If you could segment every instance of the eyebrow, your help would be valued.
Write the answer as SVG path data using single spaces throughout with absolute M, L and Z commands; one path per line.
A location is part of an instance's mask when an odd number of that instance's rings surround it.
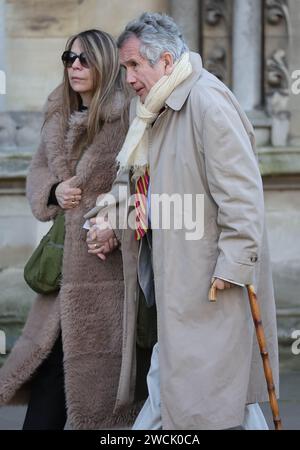
M 138 62 L 138 61 L 134 59 L 130 59 L 126 61 L 122 62 L 124 63 L 119 64 L 124 67 L 125 69 L 126 67 L 126 65 L 137 64 Z

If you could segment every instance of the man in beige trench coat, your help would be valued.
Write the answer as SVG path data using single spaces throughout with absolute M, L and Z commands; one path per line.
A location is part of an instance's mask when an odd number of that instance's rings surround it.
M 89 233 L 88 249 L 105 259 L 113 248 L 117 236 L 123 254 L 125 289 L 123 340 L 123 356 L 116 408 L 133 401 L 137 374 L 136 342 L 138 334 L 136 319 L 142 289 L 147 307 L 152 307 L 153 293 L 157 310 L 157 344 L 154 348 L 148 379 L 149 397 L 133 428 L 193 429 L 266 428 L 266 424 L 257 403 L 269 400 L 247 296 L 245 284 L 254 284 L 260 303 L 272 369 L 278 395 L 278 353 L 275 306 L 264 219 L 263 189 L 255 152 L 253 128 L 233 95 L 225 85 L 203 68 L 200 55 L 189 51 L 174 21 L 165 15 L 145 13 L 136 21 L 129 24 L 118 40 L 121 63 L 126 68 L 127 80 L 138 94 L 132 101 L 130 115 L 131 126 L 118 159 L 120 170 L 112 190 L 105 200 L 100 197 L 97 206 L 85 217 L 90 218 L 98 214 Z M 183 202 L 183 211 L 176 219 L 189 217 L 181 226 L 162 227 L 156 223 L 157 208 L 154 199 L 163 195 L 172 198 L 176 193 Z M 128 204 L 128 197 L 137 191 L 141 179 L 145 190 L 148 220 L 139 236 L 141 221 L 135 231 L 128 221 L 133 209 Z M 112 194 L 120 211 L 125 211 L 126 225 L 122 220 L 106 229 L 102 224 L 104 216 L 113 209 Z M 218 289 L 218 299 L 215 304 L 208 301 L 208 294 L 212 281 Z M 184 202 L 188 195 L 195 200 L 191 212 Z M 146 185 L 146 168 L 151 176 Z

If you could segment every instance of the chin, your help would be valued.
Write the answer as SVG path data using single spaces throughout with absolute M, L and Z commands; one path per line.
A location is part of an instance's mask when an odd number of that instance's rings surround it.
M 79 94 L 83 93 L 81 94 L 83 94 L 88 90 L 81 88 L 83 87 L 76 86 L 72 86 L 72 88 L 74 91 L 75 92 Z

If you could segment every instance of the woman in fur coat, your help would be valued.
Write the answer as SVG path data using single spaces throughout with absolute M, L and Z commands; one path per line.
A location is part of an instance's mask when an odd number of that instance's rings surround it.
M 132 412 L 117 415 L 113 413 L 121 362 L 121 342 L 123 295 L 123 278 L 121 252 L 117 249 L 104 265 L 95 255 L 88 254 L 86 244 L 86 233 L 83 216 L 93 206 L 98 195 L 109 191 L 116 174 L 115 159 L 125 138 L 127 123 L 127 101 L 119 65 L 117 48 L 112 38 L 106 33 L 96 30 L 88 30 L 70 38 L 62 57 L 64 68 L 64 83 L 52 93 L 48 99 L 40 146 L 32 161 L 27 181 L 27 194 L 34 216 L 41 221 L 49 221 L 64 209 L 66 233 L 65 237 L 62 284 L 58 295 L 38 295 L 31 310 L 22 335 L 17 342 L 0 373 L 0 404 L 25 402 L 30 397 L 23 429 L 63 429 L 67 419 L 73 429 L 96 429 L 129 423 Z

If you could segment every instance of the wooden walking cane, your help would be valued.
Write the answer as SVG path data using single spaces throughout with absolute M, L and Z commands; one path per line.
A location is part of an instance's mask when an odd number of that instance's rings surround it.
M 269 357 L 266 346 L 266 340 L 262 323 L 260 310 L 259 306 L 253 285 L 246 285 L 248 293 L 250 306 L 252 314 L 253 321 L 255 326 L 256 334 L 260 351 L 262 357 L 264 372 L 267 384 L 270 404 L 274 422 L 275 430 L 281 430 L 282 428 L 281 420 L 279 414 L 279 409 L 277 400 L 275 392 L 275 388 L 273 379 L 272 370 L 270 364 Z M 213 283 L 210 289 L 209 294 L 209 300 L 214 303 L 217 299 L 217 289 L 214 283 Z

